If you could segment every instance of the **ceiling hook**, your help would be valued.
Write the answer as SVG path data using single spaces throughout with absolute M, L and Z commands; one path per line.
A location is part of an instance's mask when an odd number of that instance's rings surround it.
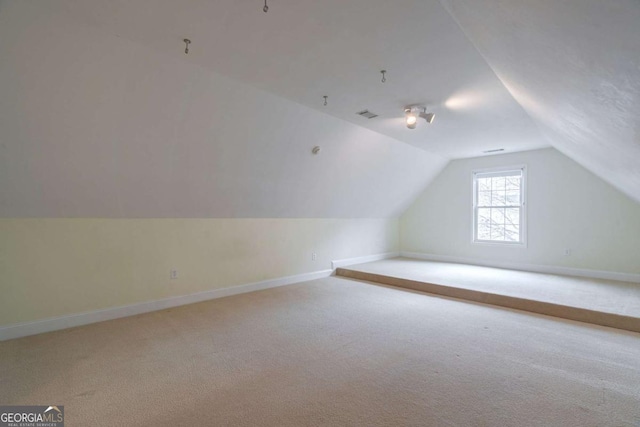
M 267 4 L 267 0 L 265 0 L 264 3 L 263 11 L 266 13 L 268 12 L 269 8 Z
M 328 104 L 328 100 L 327 102 L 328 96 L 326 95 L 323 96 L 324 100 L 324 106 L 327 106 Z
M 188 38 L 183 39 L 183 40 L 185 44 L 185 54 L 188 54 L 189 52 L 189 45 L 191 42 Z
M 381 82 L 384 83 L 385 83 L 387 79 L 386 78 L 386 72 L 388 71 L 384 70 L 382 70 L 379 72 L 383 75 L 382 76 Z

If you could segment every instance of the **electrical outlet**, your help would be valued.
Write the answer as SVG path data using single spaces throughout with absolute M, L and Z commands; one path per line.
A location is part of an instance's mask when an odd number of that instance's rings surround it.
M 317 255 L 314 251 L 312 254 L 312 261 L 316 261 L 317 259 Z
M 564 251 L 564 256 L 570 256 L 571 254 L 571 249 L 569 248 L 565 248 Z
M 170 272 L 170 278 L 173 280 L 178 278 L 178 271 L 174 269 L 173 268 Z

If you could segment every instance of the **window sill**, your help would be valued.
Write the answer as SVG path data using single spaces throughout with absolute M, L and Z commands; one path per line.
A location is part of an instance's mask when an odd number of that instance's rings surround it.
M 513 242 L 493 241 L 473 240 L 471 243 L 474 245 L 482 246 L 503 247 L 512 247 L 519 248 L 523 249 L 527 247 L 526 242 Z

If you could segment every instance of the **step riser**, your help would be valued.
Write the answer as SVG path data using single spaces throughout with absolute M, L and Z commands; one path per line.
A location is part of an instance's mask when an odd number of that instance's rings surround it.
M 640 333 L 640 319 L 617 314 L 600 312 L 592 310 L 533 300 L 473 290 L 440 285 L 429 283 L 342 268 L 338 268 L 335 272 L 337 276 L 373 282 L 449 297 L 514 309 L 561 318 Z

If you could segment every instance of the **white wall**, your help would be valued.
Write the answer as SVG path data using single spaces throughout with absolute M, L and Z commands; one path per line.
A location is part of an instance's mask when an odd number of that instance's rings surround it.
M 330 269 L 332 260 L 379 254 L 398 250 L 398 219 L 0 219 L 0 326 L 138 303 Z M 178 280 L 170 280 L 170 271 L 173 267 L 179 271 Z M 318 255 L 316 261 L 311 260 L 313 251 Z
M 467 258 L 486 263 L 503 262 L 566 267 L 637 274 L 640 270 L 640 205 L 553 148 L 525 152 L 452 161 L 401 218 L 401 251 Z M 527 223 L 528 241 L 526 247 L 506 247 L 472 244 L 472 169 L 527 164 Z M 564 255 L 565 247 L 572 251 L 568 257 Z
M 98 26 L 78 23 L 52 1 L 0 1 L 0 218 L 0 264 L 0 326 L 190 294 L 329 269 L 331 260 L 357 257 L 398 250 L 398 216 L 445 165 L 448 160 L 204 69 L 185 58 L 180 36 L 174 54 L 160 52 L 107 32 Z M 179 269 L 180 279 L 168 280 L 171 267 Z M 310 151 L 317 144 L 323 149 L 316 157 Z M 310 259 L 313 251 L 319 255 L 315 262 Z

